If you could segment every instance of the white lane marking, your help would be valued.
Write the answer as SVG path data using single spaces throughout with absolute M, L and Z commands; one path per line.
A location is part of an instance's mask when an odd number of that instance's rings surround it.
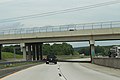
M 60 63 L 58 66 L 58 74 L 61 80 L 67 80 L 63 74 L 62 73 L 60 67 Z

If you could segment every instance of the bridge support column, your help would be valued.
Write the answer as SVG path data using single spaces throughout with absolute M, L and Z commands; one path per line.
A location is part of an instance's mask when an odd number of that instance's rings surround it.
M 2 60 L 2 44 L 0 44 L 0 60 Z
M 40 46 L 40 59 L 43 60 L 43 58 L 42 47 L 43 43 L 41 43 Z
M 39 52 L 40 54 L 39 50 L 40 52 L 39 48 L 39 44 L 36 44 L 36 52 L 37 60 L 39 60 Z
M 26 59 L 27 57 L 26 51 L 26 47 L 25 43 L 21 43 L 20 46 L 21 46 L 21 50 L 23 53 L 23 59 L 26 60 L 28 59 Z
M 32 51 L 33 59 L 34 60 L 40 60 L 41 59 L 42 61 L 43 57 L 42 50 L 42 44 L 44 43 L 32 43 L 28 45 L 28 58 L 30 55 Z M 31 47 L 32 45 L 32 49 L 31 51 Z M 29 55 L 29 53 L 30 53 L 30 54 Z M 31 60 L 31 59 L 30 58 L 30 60 Z
M 26 45 L 28 46 L 28 60 L 31 61 L 32 59 L 32 55 L 31 44 Z
M 37 43 L 35 44 L 36 48 L 36 54 L 37 60 L 42 60 L 43 59 L 42 48 L 42 44 L 44 43 Z
M 34 43 L 32 44 L 32 48 L 33 60 L 36 60 L 36 47 Z
M 89 42 L 90 46 L 90 50 L 91 62 L 93 62 L 93 58 L 95 55 L 95 50 L 94 43 L 95 45 L 95 40 L 90 40 Z

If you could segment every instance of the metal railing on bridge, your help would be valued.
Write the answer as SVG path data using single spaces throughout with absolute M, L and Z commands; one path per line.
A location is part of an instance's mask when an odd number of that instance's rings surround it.
M 68 31 L 82 30 L 89 29 L 96 29 L 111 28 L 120 27 L 120 21 L 110 21 L 108 22 L 102 22 L 92 23 L 78 24 L 72 24 L 66 25 L 52 26 L 37 27 L 29 28 L 24 28 L 14 29 L 4 30 L 0 31 L 0 35 L 11 34 L 23 34 L 32 33 L 36 33 L 40 32 L 38 33 L 43 32 L 53 32 Z

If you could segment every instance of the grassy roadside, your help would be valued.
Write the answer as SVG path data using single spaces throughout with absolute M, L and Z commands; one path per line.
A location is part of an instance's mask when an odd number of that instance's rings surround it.
M 14 54 L 9 52 L 2 52 L 2 58 L 3 60 L 8 59 L 14 58 Z M 20 55 L 16 54 L 16 59 L 21 59 L 22 57 L 22 55 Z
M 34 64 L 42 64 L 42 62 L 24 62 L 20 63 L 13 63 L 15 64 L 8 63 L 4 64 L 0 64 L 0 69 L 3 69 L 12 67 L 16 67 L 25 65 Z M 2 58 L 1 62 L 8 60 L 14 60 L 14 54 L 9 52 L 2 52 Z M 21 55 L 16 54 L 16 59 L 22 59 L 24 57 Z
M 17 64 L 10 65 L 8 66 L 9 65 L 6 66 L 2 69 L 0 69 L 0 78 L 2 78 L 13 73 L 26 69 L 37 65 L 42 64 L 41 62 L 36 62 L 38 63 L 35 62 L 33 63 L 29 62 L 31 63 L 27 63 L 23 64 L 25 63 Z
M 42 64 L 44 62 L 26 62 L 22 63 L 16 63 L 12 64 L 10 63 L 4 64 L 0 64 L 0 69 L 4 69 L 8 68 L 21 66 L 25 65 L 36 64 L 37 65 L 38 64 Z

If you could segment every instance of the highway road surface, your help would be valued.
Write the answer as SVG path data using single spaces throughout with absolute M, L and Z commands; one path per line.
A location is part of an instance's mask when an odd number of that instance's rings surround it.
M 60 62 L 56 65 L 51 63 L 52 64 L 43 64 L 39 65 L 23 70 L 10 75 L 5 77 L 1 79 L 0 80 L 120 80 L 120 77 L 118 77 L 106 74 L 101 72 L 95 71 L 91 69 L 84 67 L 79 63 L 70 63 L 64 62 Z

